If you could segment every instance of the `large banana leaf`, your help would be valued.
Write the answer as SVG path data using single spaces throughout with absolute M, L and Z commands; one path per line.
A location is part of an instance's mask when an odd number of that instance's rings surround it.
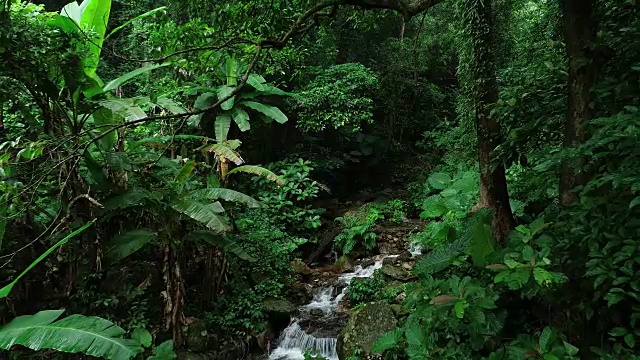
M 240 165 L 244 163 L 244 161 L 236 151 L 230 147 L 228 142 L 223 142 L 221 143 L 213 144 L 205 146 L 199 149 L 204 152 L 212 152 L 217 156 L 215 157 L 223 158 L 232 162 L 237 165 Z
M 257 111 L 272 119 L 281 124 L 287 122 L 288 120 L 287 116 L 279 109 L 276 107 L 252 101 L 244 101 L 240 103 L 247 107 Z
M 249 116 L 246 111 L 243 110 L 236 107 L 236 108 L 231 109 L 230 113 L 234 121 L 238 126 L 240 130 L 240 131 L 244 132 L 250 130 Z
M 105 319 L 91 316 L 74 315 L 58 320 L 64 310 L 45 310 L 33 315 L 20 316 L 0 328 L 0 349 L 8 350 L 15 345 L 22 345 L 33 350 L 48 349 L 54 349 L 58 351 L 70 353 L 79 353 L 109 359 L 127 360 L 132 358 L 143 351 L 139 343 L 133 340 L 123 338 L 124 330 Z
M 154 64 L 145 66 L 131 71 L 111 81 L 103 87 L 103 91 L 106 92 L 114 90 L 130 80 L 136 77 L 153 70 L 159 68 L 171 65 L 171 63 L 165 63 L 163 64 Z
M 15 278 L 12 282 L 0 289 L 0 299 L 7 297 L 15 284 L 33 268 L 54 251 L 61 246 L 68 242 L 72 238 L 81 233 L 93 224 L 96 220 L 91 220 L 62 239 L 52 246 L 41 255 L 35 260 L 21 273 Z
M 230 129 L 231 121 L 231 117 L 229 113 L 223 113 L 217 116 L 216 115 L 215 125 L 214 123 L 216 139 L 219 143 L 226 140 Z
M 156 238 L 157 234 L 146 229 L 138 229 L 126 232 L 117 236 L 112 240 L 107 253 L 107 257 L 112 263 L 120 260 L 134 253 Z
M 166 6 L 161 6 L 130 19 L 123 24 L 117 27 L 108 34 L 105 38 L 105 40 L 107 39 L 125 27 L 134 22 L 145 18 L 153 15 L 158 12 L 166 10 Z
M 221 204 L 217 202 L 206 204 L 194 199 L 188 198 L 186 199 L 182 199 L 173 203 L 172 206 L 175 210 L 188 216 L 195 220 L 204 224 L 213 231 L 219 234 L 231 230 L 230 226 L 222 215 L 224 213 L 224 209 Z
M 201 189 L 192 191 L 184 195 L 185 198 L 205 200 L 219 200 L 221 199 L 226 201 L 240 203 L 253 208 L 257 208 L 262 206 L 262 204 L 253 198 L 245 194 L 230 189 L 222 188 L 209 188 L 205 189 Z
M 248 254 L 239 244 L 232 240 L 228 237 L 209 231 L 201 230 L 203 231 L 197 230 L 199 231 L 193 231 L 186 236 L 187 240 L 199 241 L 203 241 L 210 245 L 218 247 L 225 251 L 230 252 L 237 256 L 239 258 L 243 260 L 255 263 L 256 259 Z
M 256 175 L 261 176 L 280 185 L 284 185 L 285 180 L 269 170 L 260 166 L 252 165 L 242 165 L 244 166 L 239 166 L 233 169 L 226 174 L 229 175 L 236 173 L 242 172 Z
M 224 85 L 220 86 L 217 90 L 218 99 L 219 101 L 229 96 L 235 89 L 235 87 Z M 228 110 L 234 107 L 234 97 L 231 97 L 222 103 L 221 106 L 222 110 Z

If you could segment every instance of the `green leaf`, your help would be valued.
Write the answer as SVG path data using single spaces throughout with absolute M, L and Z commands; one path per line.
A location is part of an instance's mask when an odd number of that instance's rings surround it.
M 631 348 L 634 348 L 635 346 L 635 338 L 633 334 L 631 333 L 629 333 L 624 336 L 624 340 L 627 345 Z
M 256 102 L 250 101 L 244 101 L 240 103 L 247 107 L 257 111 L 272 119 L 281 124 L 282 124 L 288 121 L 287 117 L 281 110 L 276 107 Z
M 553 276 L 546 270 L 542 268 L 538 267 L 535 267 L 533 271 L 534 278 L 539 285 L 544 285 L 546 286 L 552 283 L 553 279 Z
M 196 167 L 196 162 L 192 160 L 189 160 L 183 165 L 178 174 L 176 177 L 175 182 L 181 184 L 185 182 L 191 175 L 195 169 Z
M 138 106 L 134 104 L 131 100 L 125 99 L 116 99 L 112 100 L 105 100 L 98 103 L 105 108 L 110 109 L 114 113 L 122 117 L 128 122 L 142 119 L 147 117 L 146 113 Z
M 256 175 L 261 176 L 280 185 L 284 185 L 285 181 L 284 179 L 278 176 L 274 173 L 267 169 L 259 166 L 251 165 L 242 165 L 244 166 L 239 166 L 233 169 L 226 174 L 229 175 L 241 172 L 248 173 Z
M 164 67 L 171 65 L 171 63 L 166 63 L 162 64 L 154 64 L 145 66 L 131 71 L 111 81 L 104 86 L 102 90 L 106 92 L 114 90 L 121 86 L 127 82 L 141 75 L 156 69 Z
M 143 351 L 139 343 L 133 340 L 122 338 L 124 330 L 107 320 L 97 317 L 90 316 L 74 315 L 58 320 L 64 310 L 45 310 L 32 315 L 19 316 L 0 328 L 0 349 L 8 350 L 15 345 L 21 345 L 33 350 L 50 349 L 68 353 L 81 353 L 92 356 L 109 359 L 131 359 Z
M 137 341 L 144 347 L 150 347 L 153 341 L 151 333 L 144 328 L 142 327 L 137 327 L 133 330 L 132 335 L 132 339 Z
M 127 21 L 123 24 L 117 27 L 108 34 L 105 38 L 105 40 L 133 22 L 146 18 L 166 9 L 166 6 L 162 6 L 146 12 L 131 19 Z
M 201 148 L 200 150 L 204 152 L 211 152 L 215 153 L 216 157 L 223 158 L 233 162 L 233 164 L 240 165 L 244 163 L 244 161 L 236 151 L 227 145 L 231 145 L 226 141 L 221 143 L 208 145 Z
M 267 87 L 267 85 L 265 85 L 266 81 L 261 75 L 253 73 L 252 73 L 248 76 L 247 80 L 247 84 L 248 84 L 255 88 L 256 90 L 261 91 L 265 90 Z
M 228 86 L 224 85 L 225 86 L 220 86 L 217 90 L 218 101 L 228 97 L 235 89 L 235 87 Z M 222 110 L 230 110 L 234 105 L 234 97 L 230 97 L 230 98 L 223 102 L 221 105 Z
M 579 349 L 575 346 L 565 341 L 563 341 L 565 350 L 566 351 L 568 355 L 572 356 L 576 355 L 579 351 Z
M 240 130 L 240 131 L 244 132 L 250 130 L 249 116 L 247 112 L 241 109 L 237 108 L 233 108 L 230 112 L 232 117 L 234 121 L 238 126 Z
M 232 230 L 230 226 L 223 215 L 225 210 L 219 202 L 206 203 L 190 198 L 185 198 L 172 203 L 172 207 L 177 211 L 188 216 L 193 219 L 206 225 L 211 230 L 219 234 Z
M 196 99 L 194 103 L 194 109 L 201 110 L 206 109 L 208 108 L 214 104 L 216 99 L 216 95 L 213 93 L 209 92 L 199 95 Z
M 640 204 L 640 196 L 635 198 L 630 202 L 629 206 L 629 209 L 631 209 Z
M 102 107 L 95 111 L 91 116 L 95 126 L 94 132 L 103 137 L 99 140 L 99 144 L 103 149 L 108 151 L 113 149 L 118 140 L 118 134 L 115 130 L 116 126 L 121 124 L 124 118 L 108 108 Z
M 429 185 L 433 188 L 437 190 L 442 190 L 448 187 L 451 182 L 451 178 L 448 174 L 444 173 L 434 173 L 429 176 L 428 181 Z
M 255 263 L 256 259 L 248 254 L 240 245 L 228 237 L 209 231 L 196 230 L 187 235 L 187 240 L 198 241 L 203 241 L 210 245 L 220 248 L 235 255 L 242 260 Z
M 379 354 L 387 350 L 394 348 L 402 338 L 403 331 L 400 327 L 393 330 L 385 333 L 380 336 L 373 345 L 371 349 L 372 352 Z
M 548 354 L 544 354 L 543 357 L 544 360 L 560 360 L 557 356 L 549 353 Z
M 231 86 L 237 86 L 238 79 L 239 63 L 235 58 L 231 57 L 226 58 L 225 66 L 224 70 L 227 81 L 226 85 Z
M 183 114 L 187 112 L 185 108 L 180 105 L 172 99 L 166 96 L 160 96 L 156 101 L 157 105 L 165 109 L 172 114 Z
M 146 229 L 138 229 L 129 231 L 116 236 L 112 241 L 107 252 L 107 257 L 111 263 L 115 263 L 136 252 L 156 238 L 158 234 Z
M 542 332 L 539 339 L 539 345 L 543 353 L 544 352 L 548 352 L 550 349 L 551 342 L 553 338 L 554 333 L 553 330 L 549 327 L 545 327 Z
M 464 317 L 465 309 L 469 307 L 469 303 L 465 300 L 463 299 L 456 302 L 454 308 L 454 312 L 457 318 L 461 319 Z
M 177 359 L 177 355 L 175 353 L 173 348 L 173 344 L 172 340 L 166 340 L 158 346 L 153 349 L 153 355 L 147 358 L 147 360 L 173 360 Z
M 90 39 L 87 43 L 89 49 L 89 53 L 85 53 L 82 59 L 83 68 L 85 73 L 91 77 L 96 75 L 96 72 L 100 58 L 100 55 L 108 23 L 111 4 L 111 0 L 84 0 L 80 6 L 81 12 L 80 24 L 82 28 L 86 28 L 91 31 L 84 34 Z
M 622 327 L 616 327 L 609 332 L 609 335 L 616 337 L 619 337 L 624 335 L 628 333 L 627 329 L 626 329 Z
M 422 207 L 423 211 L 421 212 L 420 217 L 424 219 L 427 218 L 436 218 L 442 216 L 450 210 L 446 206 L 442 204 L 441 198 L 438 196 L 431 196 L 424 200 Z
M 522 252 L 523 260 L 528 261 L 535 258 L 535 253 L 532 247 L 528 245 L 527 245 L 523 248 Z
M 41 255 L 35 260 L 22 272 L 9 284 L 0 289 L 0 299 L 5 298 L 9 295 L 14 285 L 33 268 L 54 251 L 61 246 L 68 242 L 72 238 L 76 236 L 81 233 L 93 224 L 96 220 L 91 220 L 83 225 L 83 226 L 77 229 L 52 246 Z M 0 339 L 0 348 L 2 343 Z
M 240 192 L 229 189 L 223 188 L 209 188 L 205 189 L 194 190 L 186 194 L 185 193 L 185 197 L 196 199 L 217 200 L 223 200 L 243 204 L 252 208 L 258 208 L 262 206 L 262 204 L 253 198 Z
M 230 129 L 231 121 L 231 116 L 227 113 L 222 113 L 216 117 L 215 123 L 215 127 L 216 141 L 221 142 L 227 140 L 228 133 Z

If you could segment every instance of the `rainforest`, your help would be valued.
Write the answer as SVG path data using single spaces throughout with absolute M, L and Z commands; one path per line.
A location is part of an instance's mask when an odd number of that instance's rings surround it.
M 455 360 L 640 360 L 640 1 L 627 0 L 0 0 L 0 359 L 221 360 Z

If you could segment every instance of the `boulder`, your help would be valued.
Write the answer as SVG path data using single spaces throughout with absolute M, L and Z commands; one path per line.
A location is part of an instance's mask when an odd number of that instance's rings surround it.
M 298 274 L 302 275 L 310 275 L 312 271 L 306 263 L 299 261 L 294 261 L 291 263 L 293 275 L 298 275 Z
M 352 260 L 345 256 L 341 256 L 336 262 L 334 266 L 334 272 L 339 274 L 347 272 L 350 272 L 354 270 L 354 268 Z
M 409 315 L 410 312 L 403 307 L 402 305 L 398 304 L 392 304 L 390 305 L 394 314 L 397 318 L 400 318 Z
M 372 346 L 382 334 L 392 330 L 396 327 L 396 319 L 390 305 L 382 301 L 366 304 L 352 312 L 347 324 L 338 337 L 337 348 L 338 355 L 340 360 L 344 360 L 355 354 L 358 350 L 362 351 L 359 355 L 367 355 L 370 351 Z
M 410 273 L 401 266 L 396 266 L 393 264 L 386 264 L 381 268 L 381 272 L 386 276 L 392 279 L 402 281 L 407 281 L 412 279 L 414 277 Z
M 275 330 L 280 330 L 287 326 L 290 321 L 292 314 L 296 311 L 296 307 L 291 301 L 283 299 L 267 299 L 264 303 L 264 310 L 267 315 L 269 322 Z
M 192 317 L 188 317 L 185 322 L 186 324 L 186 328 L 184 332 L 185 336 L 185 342 L 189 350 L 197 352 L 203 352 L 207 350 L 209 341 L 209 336 L 205 322 L 203 320 Z

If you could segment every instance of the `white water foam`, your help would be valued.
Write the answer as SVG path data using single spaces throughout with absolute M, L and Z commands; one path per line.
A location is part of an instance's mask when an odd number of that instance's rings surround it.
M 317 338 L 308 334 L 302 329 L 297 321 L 292 321 L 292 323 L 283 331 L 278 340 L 278 346 L 269 356 L 269 360 L 304 360 L 304 353 L 307 351 L 316 351 L 328 360 L 338 360 L 337 350 L 336 346 L 337 342 L 337 338 L 330 337 L 324 338 Z M 338 278 L 340 283 L 346 285 L 341 292 L 334 297 L 335 288 L 331 287 L 321 288 L 314 296 L 311 302 L 301 307 L 300 309 L 302 313 L 317 309 L 322 310 L 325 314 L 328 317 L 335 313 L 339 304 L 343 299 L 347 292 L 347 287 L 353 278 L 364 278 L 373 276 L 374 272 L 378 269 L 382 268 L 384 259 L 397 257 L 399 255 L 390 255 L 378 260 L 372 265 L 365 268 L 359 265 L 355 267 L 353 272 L 344 274 Z

